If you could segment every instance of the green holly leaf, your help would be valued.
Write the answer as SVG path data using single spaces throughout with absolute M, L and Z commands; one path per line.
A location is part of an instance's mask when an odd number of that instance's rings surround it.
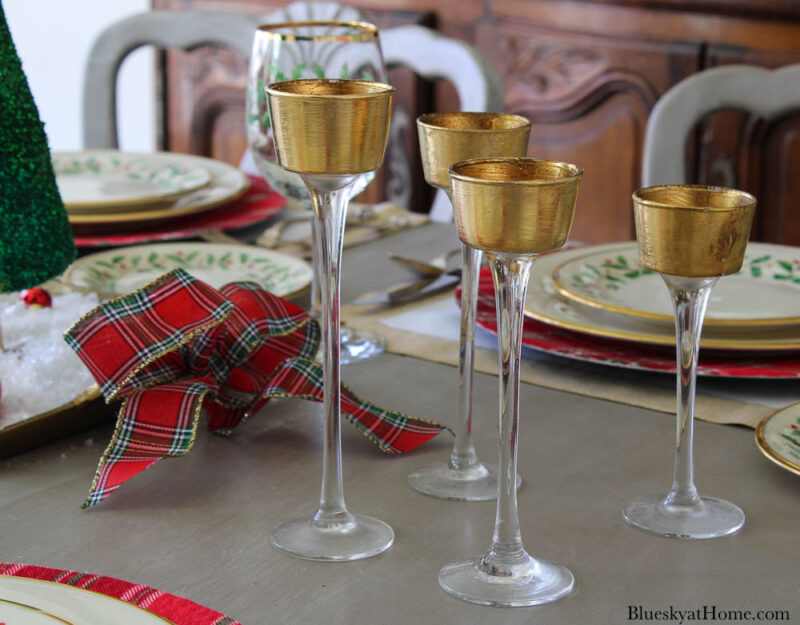
M 316 62 L 312 62 L 312 70 L 316 77 L 320 79 L 324 79 L 325 77 L 325 73 L 323 68 Z
M 376 78 L 375 77 L 370 71 L 364 70 L 363 70 L 361 74 L 361 79 L 367 81 L 376 82 Z
M 347 62 L 345 62 L 342 66 L 340 73 L 340 78 L 343 79 L 348 79 L 350 78 L 350 74 Z
M 296 80 L 300 79 L 304 70 L 306 66 L 306 63 L 300 63 L 293 69 L 292 74 L 292 80 Z
M 271 68 L 270 72 L 276 82 L 285 82 L 287 79 L 286 75 L 276 66 L 274 64 Z

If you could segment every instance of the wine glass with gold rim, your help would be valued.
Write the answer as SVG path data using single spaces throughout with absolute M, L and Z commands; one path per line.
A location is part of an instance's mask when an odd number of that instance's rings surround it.
M 573 574 L 562 565 L 532 557 L 523 547 L 517 507 L 516 475 L 519 416 L 519 373 L 524 302 L 530 270 L 537 255 L 561 247 L 569 236 L 582 170 L 575 165 L 527 158 L 471 159 L 455 164 L 450 169 L 455 221 L 459 239 L 467 245 L 484 252 L 491 268 L 495 287 L 500 374 L 499 431 L 499 453 L 496 520 L 491 546 L 481 557 L 447 564 L 439 573 L 439 583 L 444 590 L 457 597 L 478 604 L 513 607 L 535 605 L 554 601 L 568 594 L 574 586 Z
M 342 242 L 347 206 L 360 175 L 377 170 L 383 160 L 391 114 L 394 89 L 386 84 L 357 80 L 308 79 L 273 83 L 266 87 L 268 105 L 273 127 L 277 159 L 280 166 L 299 175 L 308 189 L 313 205 L 318 247 L 323 270 L 321 274 L 325 428 L 321 495 L 318 510 L 312 517 L 292 520 L 277 527 L 272 533 L 272 544 L 278 549 L 296 557 L 318 560 L 353 560 L 373 556 L 389 548 L 394 540 L 393 530 L 385 523 L 371 517 L 352 514 L 346 508 L 343 494 L 341 456 L 341 415 L 339 321 L 339 291 Z
M 482 255 L 481 251 L 462 242 L 461 315 L 458 371 L 459 417 L 455 430 L 455 440 L 449 460 L 418 469 L 408 476 L 409 485 L 416 491 L 439 498 L 472 501 L 483 501 L 493 499 L 497 496 L 497 466 L 482 463 L 478 458 L 472 442 L 471 431 L 476 309 L 479 273 Z M 420 116 L 417 123 L 424 173 L 427 183 L 446 192 L 452 203 L 452 197 L 448 170 L 454 163 L 472 158 L 516 156 L 521 157 L 526 155 L 531 126 L 530 121 L 521 116 L 497 113 L 473 112 L 454 112 L 450 113 L 431 113 Z M 521 485 L 521 478 L 517 475 L 516 486 Z
M 305 210 L 312 210 L 312 202 L 308 191 L 300 176 L 281 167 L 277 162 L 271 122 L 267 106 L 265 87 L 269 83 L 298 79 L 325 78 L 352 78 L 380 82 L 387 81 L 387 73 L 380 44 L 379 31 L 373 24 L 349 21 L 303 21 L 260 25 L 256 30 L 249 67 L 247 94 L 247 132 L 248 144 L 257 168 L 271 186 L 284 196 L 289 204 Z M 376 333 L 344 327 L 340 333 L 342 364 L 367 359 L 383 352 L 385 348 L 385 339 Z M 322 269 L 316 244 L 311 246 L 313 277 L 311 293 L 311 312 L 318 320 L 321 314 L 320 279 L 319 273 Z M 375 177 L 375 171 L 359 175 L 351 190 L 353 197 L 361 192 Z M 312 218 L 312 242 L 316 240 L 315 223 Z
M 677 439 L 672 489 L 666 494 L 646 496 L 632 502 L 622 511 L 625 522 L 648 533 L 671 537 L 702 539 L 728 535 L 736 532 L 744 525 L 745 515 L 739 507 L 727 501 L 712 497 L 700 497 L 694 483 L 693 450 L 693 428 L 696 373 L 703 320 L 712 288 L 720 277 L 738 272 L 741 268 L 757 199 L 744 191 L 699 185 L 665 185 L 640 189 L 632 195 L 640 264 L 661 274 L 672 297 L 675 317 L 677 369 Z

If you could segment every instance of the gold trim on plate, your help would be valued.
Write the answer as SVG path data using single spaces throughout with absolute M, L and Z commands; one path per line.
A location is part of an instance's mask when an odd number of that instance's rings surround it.
M 211 181 L 203 187 L 182 195 L 175 200 L 149 205 L 143 205 L 141 210 L 109 213 L 68 213 L 69 224 L 91 226 L 115 223 L 142 222 L 161 220 L 187 216 L 207 211 L 234 201 L 242 196 L 250 187 L 250 181 L 247 175 L 231 165 L 217 160 L 199 156 L 180 154 L 169 154 L 177 162 L 184 161 L 207 167 L 211 176 Z M 229 190 L 222 195 L 208 200 L 198 199 L 184 207 L 174 208 L 176 204 L 195 194 L 204 194 L 221 185 L 219 180 L 226 176 L 236 176 L 235 182 L 231 181 Z
M 586 306 L 609 312 L 616 313 L 638 318 L 670 323 L 674 323 L 674 316 L 670 315 L 639 310 L 630 307 L 606 303 L 601 300 L 584 295 L 572 289 L 561 281 L 558 276 L 564 266 L 598 254 L 590 249 L 585 255 L 565 261 L 555 268 L 551 274 L 553 285 L 559 293 L 567 299 L 574 300 Z M 800 324 L 800 316 L 793 317 L 739 319 L 732 319 L 705 317 L 704 326 L 780 326 L 796 324 Z M 631 252 L 637 252 L 637 245 L 635 241 L 630 241 L 630 248 Z M 630 251 L 625 248 L 624 253 Z
M 525 315 L 536 320 L 553 326 L 594 336 L 624 340 L 653 345 L 675 346 L 674 328 L 665 324 L 655 324 L 646 330 L 611 328 L 601 321 L 594 324 L 587 315 L 585 322 L 556 317 L 538 308 L 531 307 L 531 300 L 535 297 L 540 301 L 572 307 L 583 315 L 580 303 L 568 300 L 555 292 L 551 293 L 539 283 L 546 279 L 551 279 L 549 265 L 557 259 L 578 257 L 583 248 L 571 248 L 542 256 L 534 263 L 525 306 Z M 706 331 L 701 338 L 701 348 L 751 351 L 778 350 L 784 351 L 800 350 L 800 328 L 764 328 L 751 328 L 746 331 L 747 339 L 724 336 L 709 337 Z M 633 323 L 647 323 L 641 320 L 619 316 L 614 319 L 616 324 Z M 617 250 L 629 244 L 607 244 L 603 247 L 608 250 Z M 736 329 L 721 327 L 707 328 L 718 334 Z M 758 337 L 752 335 L 760 329 L 764 334 L 773 330 L 773 335 Z M 788 330 L 795 330 L 794 336 L 787 336 Z M 604 312 L 589 308 L 588 312 Z M 541 268 L 546 262 L 546 269 Z
M 46 616 L 67 625 L 76 625 L 76 624 L 44 610 L 36 607 L 10 600 L 0 598 L 0 604 L 5 604 L 14 606 Z
M 122 604 L 143 614 L 167 625 L 176 625 L 173 621 L 169 620 L 162 616 L 137 605 L 106 594 L 69 584 L 64 584 L 47 580 L 20 576 L 6 575 L 0 575 L 0 579 L 17 580 L 23 580 L 37 584 L 52 586 L 64 589 L 70 589 L 66 592 L 77 591 L 99 597 L 103 599 Z M 46 614 L 51 615 L 38 608 L 33 606 L 29 606 Z M 69 623 L 67 620 L 63 622 Z
M 800 465 L 794 463 L 777 453 L 768 443 L 764 435 L 764 431 L 769 421 L 778 414 L 797 406 L 800 402 L 798 401 L 787 405 L 773 412 L 760 421 L 756 429 L 755 434 L 755 440 L 758 447 L 763 454 L 771 461 L 781 467 L 800 476 Z

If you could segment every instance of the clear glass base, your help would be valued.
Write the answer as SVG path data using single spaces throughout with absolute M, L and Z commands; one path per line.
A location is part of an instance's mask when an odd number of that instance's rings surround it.
M 389 525 L 372 517 L 347 513 L 342 521 L 327 523 L 317 521 L 315 517 L 290 520 L 278 526 L 272 533 L 271 542 L 274 547 L 287 554 L 301 559 L 331 561 L 345 561 L 363 559 L 382 553 L 392 545 L 394 540 L 394 532 Z
M 386 347 L 386 342 L 384 338 L 374 333 L 366 331 L 345 327 L 341 327 L 340 332 L 340 364 L 346 364 L 365 360 L 378 355 L 384 352 Z
M 666 495 L 652 495 L 637 499 L 623 510 L 623 519 L 631 526 L 649 533 L 667 537 L 690 539 L 706 539 L 729 535 L 737 532 L 743 527 L 745 520 L 744 512 L 737 506 L 725 500 L 711 497 L 701 497 L 700 503 L 694 506 L 683 506 L 666 503 Z
M 488 563 L 486 555 L 481 558 L 450 563 L 441 569 L 439 575 L 439 583 L 443 590 L 463 600 L 483 605 L 507 607 L 517 607 L 537 605 L 551 602 L 559 599 L 570 593 L 574 586 L 574 578 L 571 572 L 565 567 L 552 562 L 535 559 L 525 554 L 525 561 L 521 564 L 501 569 Z
M 482 501 L 493 500 L 497 498 L 497 465 L 479 463 L 465 470 L 452 469 L 448 463 L 439 463 L 421 468 L 408 475 L 408 483 L 411 488 L 420 493 L 442 499 L 466 501 Z M 518 474 L 516 480 L 516 488 L 521 487 L 522 479 Z

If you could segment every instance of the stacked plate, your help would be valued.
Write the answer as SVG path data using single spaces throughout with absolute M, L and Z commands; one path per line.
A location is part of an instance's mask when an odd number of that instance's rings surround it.
M 537 259 L 529 287 L 526 311 L 531 318 L 559 327 L 599 337 L 624 340 L 646 345 L 675 345 L 672 305 L 665 284 L 657 273 L 639 268 L 636 242 L 628 242 L 564 250 Z M 751 351 L 800 350 L 800 248 L 750 242 L 742 270 L 737 274 L 720 279 L 713 289 L 706 316 L 701 341 L 703 347 L 724 350 Z
M 148 153 L 128 153 L 112 150 L 94 150 L 75 152 L 52 152 L 52 159 L 57 183 L 73 227 L 107 227 L 124 225 L 145 225 L 153 222 L 202 213 L 235 200 L 247 191 L 250 181 L 244 173 L 226 163 L 203 157 L 164 152 Z
M 586 247 L 574 247 L 541 256 L 535 262 L 529 283 L 526 304 L 525 345 L 541 351 L 586 361 L 626 368 L 675 373 L 675 336 L 671 301 L 661 276 L 639 267 L 636 242 L 626 242 Z M 702 334 L 698 375 L 757 378 L 800 378 L 800 248 L 750 242 L 742 271 L 737 274 L 720 279 L 713 290 Z M 486 270 L 482 275 L 478 324 L 496 333 L 491 277 Z

